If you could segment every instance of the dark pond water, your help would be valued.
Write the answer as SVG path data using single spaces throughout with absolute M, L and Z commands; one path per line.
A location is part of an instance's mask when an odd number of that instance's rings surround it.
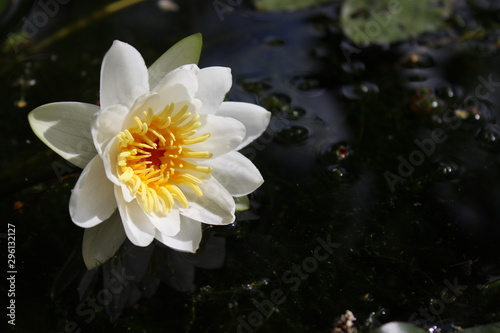
M 486 1 L 458 1 L 445 29 L 389 45 L 364 47 L 354 45 L 343 35 L 339 21 L 340 2 L 291 13 L 259 13 L 244 3 L 222 13 L 211 1 L 178 1 L 178 12 L 161 11 L 155 1 L 144 1 L 105 17 L 101 1 L 59 1 L 56 12 L 21 45 L 11 43 L 11 34 L 33 21 L 43 8 L 28 1 L 12 5 L 2 18 L 3 49 L 0 65 L 2 89 L 0 126 L 1 130 L 2 236 L 2 261 L 7 266 L 7 223 L 16 227 L 16 332 L 168 332 L 331 332 L 337 319 L 348 309 L 356 315 L 358 328 L 365 331 L 388 321 L 409 321 L 426 328 L 436 326 L 447 332 L 455 325 L 465 327 L 499 321 L 500 311 L 500 93 L 500 7 Z M 227 99 L 258 103 L 274 114 L 266 134 L 243 151 L 260 168 L 266 183 L 251 196 L 252 209 L 239 213 L 235 225 L 209 228 L 199 254 L 180 254 L 155 244 L 146 248 L 135 248 L 127 242 L 115 258 L 97 270 L 87 272 L 80 255 L 83 231 L 72 223 L 67 210 L 70 192 L 81 170 L 66 163 L 35 137 L 28 125 L 27 113 L 37 106 L 51 102 L 69 100 L 97 103 L 101 59 L 115 38 L 130 43 L 151 63 L 179 39 L 199 31 L 205 36 L 200 66 L 231 66 L 234 82 Z

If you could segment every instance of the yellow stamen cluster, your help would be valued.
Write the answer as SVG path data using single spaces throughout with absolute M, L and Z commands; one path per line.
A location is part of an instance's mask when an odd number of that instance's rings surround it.
M 213 156 L 210 152 L 193 151 L 185 146 L 205 141 L 210 137 L 210 133 L 194 136 L 201 123 L 197 121 L 200 117 L 188 111 L 189 107 L 185 104 L 180 108 L 173 103 L 168 105 L 158 114 L 154 114 L 151 108 L 143 112 L 143 120 L 138 117 L 134 118 L 134 126 L 118 134 L 118 156 L 117 160 L 119 180 L 126 184 L 132 195 L 142 202 L 142 206 L 145 211 L 163 214 L 170 212 L 176 201 L 184 207 L 188 207 L 188 200 L 179 186 L 183 184 L 200 196 L 204 194 L 199 186 L 203 178 L 211 172 L 211 167 L 197 165 L 193 159 L 206 159 Z

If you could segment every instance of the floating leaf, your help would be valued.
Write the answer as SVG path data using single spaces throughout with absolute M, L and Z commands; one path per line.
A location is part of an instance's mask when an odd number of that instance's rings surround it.
M 311 7 L 323 4 L 324 3 L 330 2 L 333 0 L 254 0 L 254 4 L 257 9 L 261 11 L 292 11 Z
M 346 0 L 343 5 L 341 11 L 341 25 L 344 32 L 349 38 L 357 44 L 384 43 L 388 43 L 406 39 L 424 32 L 434 31 L 441 27 L 444 21 L 450 14 L 452 10 L 452 0 L 422 0 L 418 1 L 406 0 Z

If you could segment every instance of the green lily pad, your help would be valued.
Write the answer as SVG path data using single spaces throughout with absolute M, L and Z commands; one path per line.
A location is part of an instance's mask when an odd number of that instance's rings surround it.
M 443 25 L 443 21 L 449 16 L 452 10 L 453 0 L 422 0 L 418 1 L 406 0 L 346 0 L 343 5 L 341 11 L 341 25 L 346 36 L 359 45 L 364 45 L 374 43 L 389 43 L 405 39 L 426 32 L 434 31 L 438 29 Z
M 270 12 L 275 11 L 291 11 L 303 9 L 323 4 L 324 3 L 330 2 L 333 0 L 254 0 L 254 4 L 257 9 L 261 11 L 268 11 Z

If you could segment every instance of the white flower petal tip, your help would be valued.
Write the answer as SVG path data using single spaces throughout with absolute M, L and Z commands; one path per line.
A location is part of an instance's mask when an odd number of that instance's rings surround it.
M 210 114 L 216 114 L 219 107 L 223 101 L 225 96 L 231 87 L 232 83 L 232 77 L 230 68 L 222 67 L 209 67 L 200 70 L 197 74 L 197 79 L 199 83 L 199 88 L 195 97 L 201 100 L 203 104 L 203 113 Z
M 270 113 L 259 106 L 243 103 L 223 101 L 232 84 L 231 69 L 222 67 L 197 68 L 201 45 L 201 35 L 193 35 L 176 44 L 148 69 L 138 51 L 128 44 L 116 40 L 103 59 L 101 74 L 101 108 L 87 104 L 72 102 L 50 104 L 36 109 L 29 115 L 29 120 L 36 134 L 53 149 L 64 157 L 80 166 L 85 167 L 72 193 L 70 201 L 70 214 L 74 223 L 86 229 L 84 238 L 83 253 L 86 266 L 92 268 L 113 256 L 123 241 L 127 237 L 134 245 L 144 247 L 156 239 L 167 246 L 182 252 L 196 252 L 202 239 L 202 224 L 225 225 L 235 222 L 235 211 L 248 209 L 250 205 L 247 196 L 262 184 L 263 178 L 253 163 L 237 151 L 261 135 L 269 123 Z M 88 148 L 82 149 L 81 142 L 88 142 Z
M 195 253 L 199 247 L 202 237 L 202 228 L 200 223 L 196 221 L 191 220 L 187 218 L 182 218 L 180 231 L 174 236 L 167 236 L 158 232 L 156 234 L 156 239 L 167 246 L 175 250 L 183 252 Z
M 239 102 L 223 102 L 217 112 L 216 115 L 233 118 L 241 122 L 246 127 L 246 136 L 237 149 L 238 150 L 243 148 L 259 137 L 267 128 L 270 122 L 271 117 L 271 113 L 262 107 L 254 104 Z
M 149 91 L 148 71 L 144 61 L 141 55 L 135 48 L 128 44 L 120 41 L 114 41 L 112 46 L 104 57 L 101 69 L 101 78 L 100 101 L 102 109 L 106 109 L 110 105 L 120 104 L 127 107 L 131 107 L 134 101 L 143 94 Z

